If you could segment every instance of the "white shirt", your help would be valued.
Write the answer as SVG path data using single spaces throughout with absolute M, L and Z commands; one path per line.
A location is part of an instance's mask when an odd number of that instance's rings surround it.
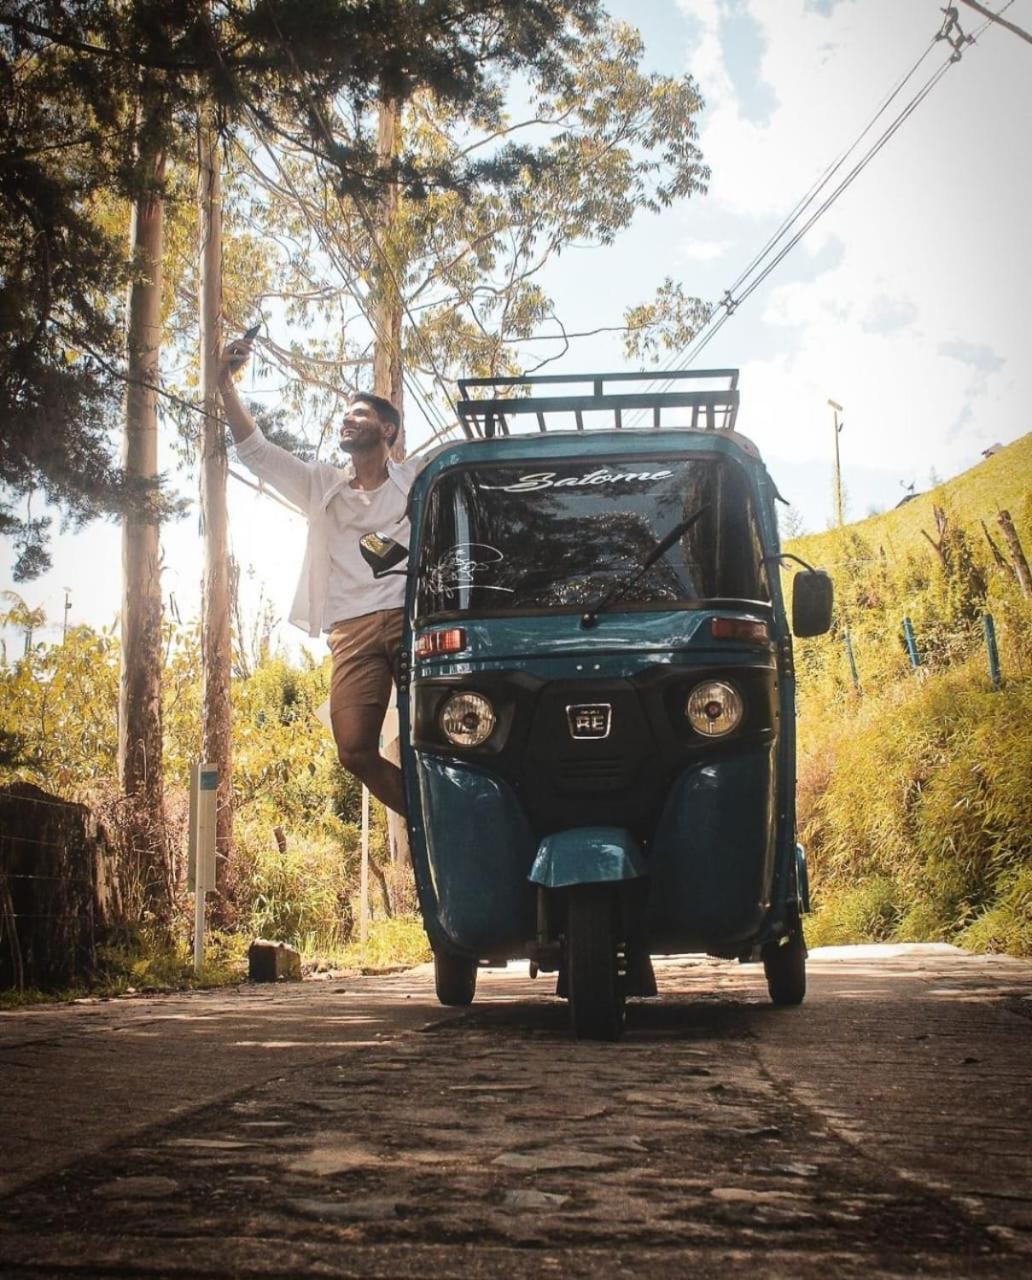
M 381 532 L 395 537 L 391 527 L 384 528 L 362 501 L 348 506 L 351 496 L 362 492 L 348 487 L 354 473 L 349 463 L 344 469 L 322 462 L 306 462 L 271 442 L 257 429 L 236 447 L 237 457 L 246 467 L 302 510 L 309 522 L 305 556 L 288 620 L 315 636 L 332 623 L 383 608 L 398 607 L 403 603 L 405 579 L 400 576 L 376 580 L 358 552 L 358 539 L 367 532 Z M 384 510 L 397 510 L 395 521 L 403 514 L 411 484 L 428 459 L 425 455 L 399 464 L 387 460 L 388 479 L 382 487 L 365 495 L 372 498 L 384 491 Z M 366 580 L 343 572 L 350 563 L 353 570 L 352 553 L 368 574 Z M 345 491 L 342 509 L 330 511 L 334 498 Z M 408 542 L 408 529 L 406 524 L 397 540 Z M 332 580 L 335 593 L 334 602 L 327 608 Z M 384 597 L 391 601 L 387 604 L 375 603 Z
M 376 611 L 403 607 L 405 591 L 404 563 L 398 567 L 403 573 L 375 578 L 359 550 L 359 537 L 368 532 L 381 533 L 407 546 L 411 529 L 405 515 L 407 492 L 394 480 L 389 478 L 376 490 L 356 489 L 346 485 L 336 491 L 327 508 L 330 567 L 322 624 L 325 631 L 330 631 L 335 623 Z

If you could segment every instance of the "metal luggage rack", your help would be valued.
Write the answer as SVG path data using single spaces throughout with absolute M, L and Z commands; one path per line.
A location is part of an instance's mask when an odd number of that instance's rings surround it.
M 465 378 L 458 381 L 460 398 L 455 408 L 467 439 L 528 434 L 536 428 L 528 419 L 535 418 L 537 432 L 598 429 L 625 429 L 624 413 L 639 411 L 634 422 L 626 423 L 626 429 L 690 428 L 712 430 L 734 430 L 739 403 L 738 369 L 720 369 L 651 373 L 620 373 L 575 375 L 513 376 L 506 378 Z M 652 391 L 643 388 L 607 391 L 606 384 L 681 383 L 674 390 Z M 535 394 L 536 387 L 559 384 L 575 390 L 560 394 Z M 491 389 L 494 394 L 476 395 L 474 389 Z M 508 395 L 498 395 L 499 388 L 510 391 Z M 688 409 L 691 413 L 670 413 Z

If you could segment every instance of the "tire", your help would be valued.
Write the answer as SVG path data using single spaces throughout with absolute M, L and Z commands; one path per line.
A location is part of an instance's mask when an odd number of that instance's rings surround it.
M 801 925 L 797 924 L 783 944 L 776 942 L 767 944 L 763 950 L 763 963 L 770 999 L 776 1006 L 799 1006 L 803 1001 L 806 990 L 806 959 L 807 953 Z
M 623 977 L 621 971 L 622 945 L 618 923 L 618 902 L 615 892 L 608 886 L 583 886 L 569 892 L 566 943 L 567 984 L 573 1031 L 577 1039 L 612 1041 L 619 1039 L 624 1029 L 625 1001 Z
M 475 995 L 477 974 L 477 961 L 445 952 L 434 952 L 435 984 L 437 998 L 442 1005 L 465 1007 L 472 1003 Z

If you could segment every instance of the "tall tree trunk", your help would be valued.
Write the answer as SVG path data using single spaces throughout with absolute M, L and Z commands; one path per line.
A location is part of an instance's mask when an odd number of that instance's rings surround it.
M 379 250 L 374 247 L 374 296 L 373 300 L 374 348 L 374 393 L 390 400 L 402 416 L 402 428 L 391 452 L 400 461 L 405 455 L 403 400 L 402 330 L 403 308 L 399 289 L 402 271 L 402 262 L 397 241 L 397 228 L 399 204 L 399 185 L 395 182 L 388 182 L 375 213 L 374 229 Z M 400 148 L 400 104 L 397 99 L 381 97 L 378 109 L 378 138 L 377 155 L 379 167 L 387 168 L 397 156 Z
M 375 248 L 374 293 L 374 393 L 390 400 L 401 414 L 401 427 L 391 453 L 399 461 L 405 458 L 402 345 L 403 306 L 399 290 L 402 271 L 402 258 L 398 243 L 399 186 L 395 181 L 386 184 L 376 212 L 374 230 L 380 251 Z M 381 96 L 378 109 L 378 138 L 377 157 L 379 166 L 386 169 L 396 157 L 400 148 L 400 105 L 399 100 Z M 410 865 L 411 856 L 406 825 L 399 815 L 387 810 L 388 838 L 393 862 Z M 400 744 L 396 736 L 384 745 L 384 756 L 400 766 Z M 388 912 L 394 914 L 394 903 L 387 880 L 378 866 L 375 873 L 380 877 Z
M 231 672 L 231 593 L 226 490 L 228 466 L 217 386 L 217 367 L 222 344 L 221 287 L 222 231 L 220 152 L 217 130 L 211 113 L 204 112 L 199 122 L 198 139 L 199 168 L 198 199 L 200 247 L 200 309 L 201 385 L 205 415 L 203 427 L 200 494 L 204 549 L 204 571 L 202 601 L 203 732 L 203 760 L 217 766 L 219 776 L 216 817 L 216 883 L 218 892 L 213 909 L 216 923 L 228 924 L 231 914 L 227 871 L 232 850 L 233 820 L 232 814 L 230 688 Z
M 141 903 L 160 924 L 166 924 L 171 914 L 171 877 L 164 821 L 161 696 L 163 655 L 159 520 L 152 506 L 124 516 L 122 526 L 123 590 L 121 620 L 121 664 L 118 734 L 118 769 L 122 789 L 129 802 Z M 152 188 L 137 199 L 131 218 L 130 245 L 136 267 L 129 291 L 127 349 L 128 380 L 123 457 L 127 475 L 147 481 L 157 481 L 157 394 L 161 333 L 164 156 L 160 153 L 146 158 Z

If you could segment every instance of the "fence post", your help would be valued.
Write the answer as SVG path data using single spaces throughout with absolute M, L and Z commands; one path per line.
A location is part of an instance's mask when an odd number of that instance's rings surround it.
M 854 654 L 850 633 L 846 630 L 843 634 L 844 642 L 849 662 L 853 685 L 856 692 L 860 693 L 860 683 L 858 670 Z
M 987 611 L 982 618 L 989 664 L 989 668 L 993 691 L 1000 690 L 1002 682 L 995 628 L 993 617 Z
M 917 648 L 913 626 L 909 617 L 904 617 L 902 621 L 904 636 L 910 660 L 912 667 L 916 670 L 921 666 L 921 660 Z

